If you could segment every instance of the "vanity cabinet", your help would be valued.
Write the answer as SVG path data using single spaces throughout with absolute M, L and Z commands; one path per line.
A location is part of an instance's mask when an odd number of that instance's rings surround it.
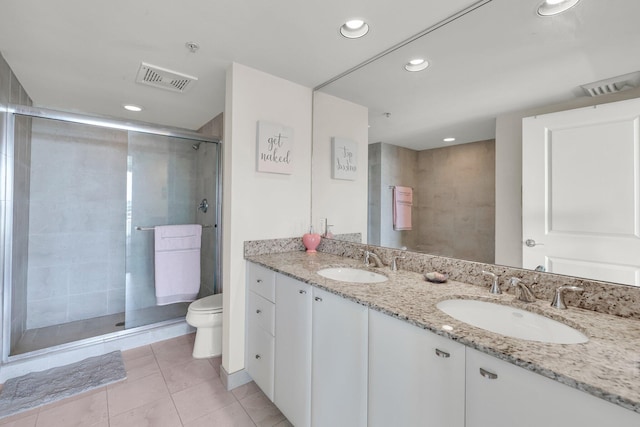
M 592 427 L 612 426 L 621 427 L 638 427 L 640 423 L 639 414 L 532 372 L 470 348 L 466 349 L 466 427 L 514 427 L 565 427 L 569 426 Z
M 275 380 L 274 403 L 293 425 L 297 427 L 310 426 L 311 402 L 311 378 L 312 290 L 312 286 L 277 273 L 276 278 L 276 305 L 275 328 L 277 332 L 277 338 L 275 342 Z
M 336 426 L 354 427 L 367 425 L 367 397 L 368 323 L 367 308 L 341 297 L 313 287 L 312 332 L 312 362 L 311 425 L 315 427 Z
M 377 311 L 369 309 L 369 381 L 368 418 L 370 427 L 407 426 L 464 427 L 465 419 L 465 347 L 458 343 Z
M 249 263 L 247 269 L 247 310 L 246 369 L 255 382 L 272 401 L 274 393 L 274 366 L 275 344 L 275 281 L 276 273 L 270 270 L 255 264 Z

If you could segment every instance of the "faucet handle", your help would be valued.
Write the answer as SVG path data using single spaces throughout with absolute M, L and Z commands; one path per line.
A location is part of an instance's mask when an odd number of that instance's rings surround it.
M 490 291 L 490 293 L 495 294 L 501 294 L 502 292 L 499 285 L 499 277 L 495 274 L 491 272 L 485 271 L 483 269 L 482 274 L 492 277 L 492 285 Z
M 555 294 L 553 301 L 551 302 L 551 306 L 560 309 L 568 309 L 564 301 L 564 292 L 566 291 L 579 292 L 583 292 L 584 290 L 583 288 L 575 286 L 569 286 L 565 285 L 557 288 Z
M 393 259 L 392 263 L 392 267 L 391 269 L 392 271 L 396 271 L 398 270 L 397 261 L 399 259 L 406 259 L 406 256 L 394 256 Z

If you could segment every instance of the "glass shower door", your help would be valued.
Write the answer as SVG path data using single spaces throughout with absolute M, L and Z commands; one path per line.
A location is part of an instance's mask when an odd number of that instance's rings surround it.
M 126 300 L 125 329 L 173 319 L 185 316 L 188 302 L 156 306 L 154 270 L 154 226 L 202 223 L 203 219 L 198 216 L 198 208 L 204 196 L 201 188 L 202 175 L 197 172 L 204 150 L 200 149 L 201 145 L 216 145 L 198 143 L 193 141 L 172 137 L 130 132 L 129 141 L 127 180 L 127 233 Z M 201 263 L 202 269 L 208 268 L 207 263 L 213 264 L 213 260 L 203 259 Z M 201 296 L 207 293 L 205 287 L 201 286 Z M 203 227 L 203 236 L 211 231 Z

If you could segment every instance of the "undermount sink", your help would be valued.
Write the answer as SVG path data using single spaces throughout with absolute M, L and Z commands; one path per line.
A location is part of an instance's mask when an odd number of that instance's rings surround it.
M 317 271 L 318 274 L 326 278 L 339 281 L 357 283 L 380 283 L 389 280 L 386 276 L 372 271 L 355 268 L 343 267 L 339 267 L 337 268 L 327 268 Z
M 581 332 L 565 324 L 535 313 L 504 305 L 483 301 L 464 299 L 451 299 L 437 303 L 436 308 L 460 321 L 492 332 L 519 339 L 559 344 L 575 344 L 588 342 L 588 338 Z

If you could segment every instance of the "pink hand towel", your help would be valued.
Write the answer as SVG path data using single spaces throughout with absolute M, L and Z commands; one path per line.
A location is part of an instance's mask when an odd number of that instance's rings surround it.
M 412 220 L 411 216 L 413 197 L 413 191 L 411 187 L 395 186 L 393 189 L 393 224 L 394 230 L 400 231 L 401 230 L 412 230 Z
M 157 305 L 164 305 L 173 303 L 194 301 L 198 294 L 200 286 L 200 254 L 202 226 L 197 224 L 189 225 L 156 226 L 154 231 L 155 235 L 155 289 Z

